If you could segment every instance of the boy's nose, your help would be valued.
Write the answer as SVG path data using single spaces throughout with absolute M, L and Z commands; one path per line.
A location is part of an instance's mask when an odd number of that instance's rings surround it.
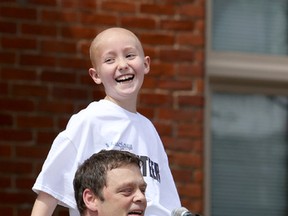
M 118 70 L 121 71 L 126 70 L 128 68 L 127 61 L 125 59 L 121 58 L 120 60 L 119 58 L 118 66 Z

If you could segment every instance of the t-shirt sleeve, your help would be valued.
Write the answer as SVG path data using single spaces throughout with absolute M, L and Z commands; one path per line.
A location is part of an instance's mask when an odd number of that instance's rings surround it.
M 74 198 L 73 187 L 73 183 L 74 175 L 78 166 L 76 159 L 77 153 L 75 146 L 73 144 L 62 132 L 55 139 L 52 145 L 47 157 L 32 189 L 37 193 L 41 191 L 45 192 L 56 198 L 59 202 L 59 204 L 65 206 L 65 207 L 76 208 L 76 204 Z

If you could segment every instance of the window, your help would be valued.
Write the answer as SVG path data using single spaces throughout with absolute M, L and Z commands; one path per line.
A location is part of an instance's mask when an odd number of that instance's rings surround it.
M 288 127 L 288 97 L 268 95 L 252 94 L 241 94 L 221 93 L 217 92 L 212 94 L 211 125 L 211 154 L 212 158 L 211 171 L 211 215 L 218 216 L 267 215 L 288 216 L 287 211 L 288 155 L 288 142 L 287 137 Z
M 288 0 L 269 1 L 265 0 L 208 0 L 207 9 L 208 18 L 207 22 L 206 79 L 207 83 L 206 138 L 205 168 L 206 172 L 205 195 L 205 216 L 271 215 L 284 216 L 288 215 L 288 63 Z

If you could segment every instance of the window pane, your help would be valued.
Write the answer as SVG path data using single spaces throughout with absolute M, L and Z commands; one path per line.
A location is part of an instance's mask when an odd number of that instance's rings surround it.
M 235 51 L 257 53 L 270 54 L 287 55 L 288 51 L 287 38 L 288 40 L 288 33 L 287 29 L 288 23 L 288 0 L 279 0 L 275 1 L 267 0 L 213 0 L 212 19 L 212 49 L 218 51 Z
M 212 160 L 211 169 L 211 210 L 212 216 L 241 216 L 245 215 L 262 216 L 274 215 L 281 216 L 288 216 L 287 207 L 287 164 L 288 160 L 287 151 L 288 98 L 278 96 L 213 93 L 212 98 L 211 151 Z

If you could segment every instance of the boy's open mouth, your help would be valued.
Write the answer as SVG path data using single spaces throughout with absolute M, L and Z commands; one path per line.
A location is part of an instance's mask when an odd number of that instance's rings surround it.
M 127 74 L 129 75 L 124 75 L 119 77 L 115 79 L 117 81 L 115 82 L 121 83 L 133 80 L 134 76 L 133 74 Z

